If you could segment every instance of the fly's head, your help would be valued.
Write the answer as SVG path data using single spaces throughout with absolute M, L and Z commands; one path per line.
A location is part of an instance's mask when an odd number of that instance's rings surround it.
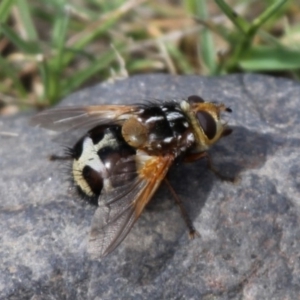
M 195 147 L 197 151 L 205 151 L 222 137 L 229 135 L 232 131 L 232 129 L 228 127 L 226 122 L 222 118 L 222 112 L 233 112 L 230 108 L 221 103 L 205 102 L 201 97 L 193 95 L 182 101 L 180 105 L 183 111 L 185 111 L 193 127 L 196 143 Z

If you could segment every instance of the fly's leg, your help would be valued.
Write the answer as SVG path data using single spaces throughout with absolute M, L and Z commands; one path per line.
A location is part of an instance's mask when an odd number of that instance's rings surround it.
M 186 224 L 188 228 L 189 232 L 189 237 L 190 239 L 194 239 L 195 237 L 199 237 L 200 235 L 196 229 L 195 228 L 184 206 L 181 200 L 178 196 L 169 182 L 167 178 L 165 178 L 164 181 L 166 184 L 171 193 L 180 209 L 182 217 Z
M 237 181 L 235 177 L 231 177 L 225 176 L 218 171 L 214 166 L 212 162 L 211 158 L 207 152 L 201 152 L 199 153 L 192 153 L 186 156 L 184 160 L 184 162 L 192 162 L 205 158 L 207 161 L 207 165 L 211 172 L 212 172 L 220 179 L 226 181 L 233 182 Z
M 72 160 L 72 157 L 68 156 L 64 156 L 50 155 L 49 158 L 50 161 L 55 161 L 68 160 Z

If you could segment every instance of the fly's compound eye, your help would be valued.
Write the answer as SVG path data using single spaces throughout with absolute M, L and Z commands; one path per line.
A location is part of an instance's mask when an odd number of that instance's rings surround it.
M 205 102 L 200 96 L 196 95 L 192 95 L 187 98 L 187 99 L 189 103 L 189 104 L 198 103 L 203 103 Z
M 198 111 L 196 115 L 201 127 L 202 127 L 203 130 L 208 139 L 210 139 L 210 140 L 214 138 L 217 132 L 217 126 L 215 121 L 213 117 L 208 113 L 204 111 Z

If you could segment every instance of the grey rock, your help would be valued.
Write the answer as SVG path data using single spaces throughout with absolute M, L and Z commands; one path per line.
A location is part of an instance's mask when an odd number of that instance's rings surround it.
M 102 84 L 77 92 L 63 101 L 62 105 L 82 105 L 106 103 L 132 103 L 154 98 L 160 99 L 180 98 L 199 93 L 204 99 L 224 102 L 234 110 L 228 120 L 234 131 L 211 149 L 210 153 L 216 167 L 226 176 L 238 176 L 240 180 L 236 184 L 220 181 L 207 169 L 205 161 L 172 167 L 169 178 L 175 189 L 184 202 L 201 237 L 192 241 L 188 240 L 187 230 L 178 209 L 167 189 L 163 185 L 123 243 L 111 254 L 100 261 L 91 261 L 86 252 L 90 224 L 95 208 L 80 200 L 68 186 L 68 172 L 56 162 L 47 161 L 47 156 L 54 153 L 63 153 L 60 145 L 52 142 L 53 133 L 43 129 L 30 127 L 27 122 L 33 114 L 23 114 L 13 117 L 0 117 L 0 132 L 7 131 L 17 133 L 19 137 L 9 137 L 0 134 L 0 229 L 0 299 L 247 299 L 299 299 L 300 291 L 300 162 L 299 156 L 300 138 L 300 84 L 289 80 L 258 75 L 237 75 L 207 78 L 195 76 L 175 77 L 157 74 L 133 77 L 123 81 Z

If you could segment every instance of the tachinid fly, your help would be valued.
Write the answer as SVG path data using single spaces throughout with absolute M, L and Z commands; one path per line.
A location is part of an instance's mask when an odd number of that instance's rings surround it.
M 182 204 L 166 178 L 166 174 L 176 158 L 180 157 L 182 161 L 191 162 L 208 156 L 206 151 L 222 137 L 230 134 L 231 130 L 221 118 L 221 112 L 232 112 L 225 105 L 212 102 L 205 102 L 201 97 L 193 95 L 184 100 L 159 103 L 151 103 L 132 105 L 106 105 L 79 107 L 63 107 L 42 112 L 33 118 L 33 123 L 54 130 L 74 130 L 86 128 L 87 132 L 71 149 L 68 158 L 72 160 L 72 178 L 77 189 L 98 205 L 97 209 L 93 218 L 89 243 L 89 252 L 93 258 L 103 257 L 115 249 L 124 239 L 163 180 L 165 180 L 173 195 L 180 206 L 182 215 L 189 229 L 189 233 L 192 238 L 197 233 Z

